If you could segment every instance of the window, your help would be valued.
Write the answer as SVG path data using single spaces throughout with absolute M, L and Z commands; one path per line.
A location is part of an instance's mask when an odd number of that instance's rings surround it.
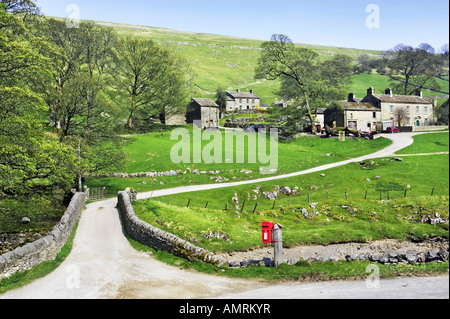
M 350 113 L 350 118 L 353 119 L 353 113 Z
M 409 115 L 410 111 L 410 106 L 407 106 L 406 109 L 406 110 Z
M 426 105 L 424 109 L 426 115 L 427 113 L 428 115 L 428 108 Z
M 420 106 L 416 106 L 416 113 L 420 113 Z
M 375 120 L 376 116 L 376 112 L 373 112 L 373 117 Z
M 392 104 L 390 107 L 390 113 L 394 113 L 394 107 Z

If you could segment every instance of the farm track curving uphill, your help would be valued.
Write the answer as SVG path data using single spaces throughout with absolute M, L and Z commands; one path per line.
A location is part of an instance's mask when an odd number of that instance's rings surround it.
M 384 298 L 388 296 L 393 298 L 403 296 L 411 298 L 448 298 L 449 286 L 448 277 L 400 279 L 401 281 L 382 281 L 380 289 L 368 290 L 364 282 L 346 283 L 341 282 L 309 284 L 297 283 L 293 284 L 271 285 L 270 295 L 266 295 L 268 283 L 258 280 L 233 279 L 207 275 L 188 270 L 182 270 L 157 261 L 147 254 L 134 250 L 128 242 L 123 233 L 118 211 L 116 207 L 117 199 L 110 199 L 89 204 L 81 217 L 71 253 L 59 268 L 50 274 L 22 288 L 11 291 L 0 297 L 7 299 L 160 299 L 242 298 L 272 298 L 278 296 L 283 299 L 320 298 Z M 222 188 L 237 185 L 250 184 L 307 174 L 373 158 L 394 156 L 395 152 L 412 144 L 414 133 L 383 135 L 392 140 L 393 144 L 386 148 L 372 154 L 341 162 L 322 166 L 300 172 L 248 181 L 215 185 L 196 185 L 139 194 L 138 199 L 216 188 Z

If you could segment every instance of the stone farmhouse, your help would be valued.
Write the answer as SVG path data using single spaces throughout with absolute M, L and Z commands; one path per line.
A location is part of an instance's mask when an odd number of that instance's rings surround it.
M 252 111 L 260 109 L 260 97 L 254 94 L 254 90 L 250 90 L 250 92 L 242 92 L 241 93 L 239 89 L 235 92 L 227 92 L 226 103 L 226 112 L 245 111 Z
M 211 128 L 219 128 L 219 106 L 215 102 L 210 99 L 204 98 L 193 98 L 187 108 L 186 117 L 186 124 L 194 124 L 194 120 L 195 121 L 201 120 L 201 124 L 200 128 L 204 129 Z
M 434 111 L 433 104 L 427 100 L 423 98 L 421 90 L 417 92 L 416 96 L 398 95 L 393 95 L 391 88 L 385 90 L 384 94 L 375 94 L 375 89 L 371 87 L 367 91 L 366 97 L 362 99 L 357 99 L 354 93 L 350 93 L 347 100 L 342 102 L 342 109 L 339 110 L 335 108 L 326 110 L 324 122 L 330 126 L 345 127 L 351 130 L 358 130 L 369 129 L 379 131 L 384 131 L 388 126 L 415 127 L 431 125 L 434 120 Z

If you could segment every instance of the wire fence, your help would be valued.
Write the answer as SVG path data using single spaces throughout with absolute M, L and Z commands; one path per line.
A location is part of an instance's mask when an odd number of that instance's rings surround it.
M 279 193 L 276 199 L 268 199 L 261 195 L 256 199 L 247 193 L 243 193 L 238 198 L 238 202 L 231 200 L 233 199 L 221 201 L 212 198 L 208 199 L 195 196 L 189 197 L 183 194 L 180 196 L 174 195 L 161 197 L 155 200 L 171 205 L 186 207 L 207 208 L 228 211 L 241 211 L 252 212 L 273 210 L 281 207 L 285 207 L 301 205 L 308 205 L 329 200 L 349 200 L 388 201 L 403 198 L 414 198 L 424 196 L 449 196 L 448 190 L 432 188 L 428 190 L 412 190 L 408 188 L 401 190 L 394 190 L 384 189 L 380 190 L 372 189 L 361 189 L 357 190 L 343 189 L 332 189 L 306 190 L 289 196 Z

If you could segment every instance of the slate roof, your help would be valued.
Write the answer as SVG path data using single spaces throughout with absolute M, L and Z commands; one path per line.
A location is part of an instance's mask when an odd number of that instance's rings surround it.
M 401 103 L 422 104 L 431 104 L 431 103 L 423 98 L 418 96 L 400 95 L 392 95 L 392 96 L 384 94 L 373 94 L 373 98 L 374 97 L 384 103 Z
M 196 102 L 199 106 L 204 107 L 219 107 L 213 100 L 206 98 L 193 98 L 192 101 Z
M 233 99 L 231 100 L 240 99 L 259 99 L 259 97 L 253 93 L 247 92 L 227 92 L 227 99 Z

